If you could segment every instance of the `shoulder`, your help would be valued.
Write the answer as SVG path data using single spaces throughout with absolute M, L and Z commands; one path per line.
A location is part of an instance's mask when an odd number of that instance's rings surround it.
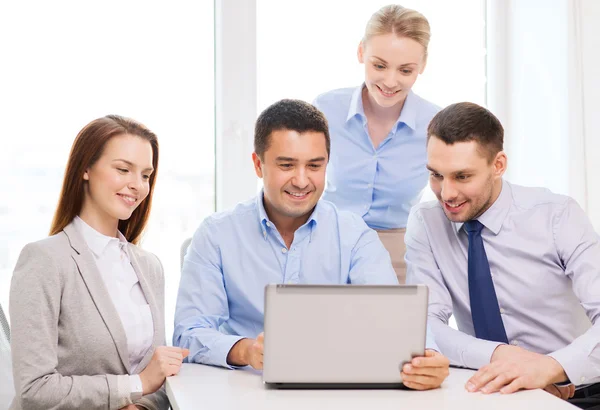
M 508 185 L 510 189 L 515 207 L 522 210 L 529 210 L 537 208 L 549 208 L 559 210 L 563 209 L 570 204 L 577 204 L 570 196 L 555 193 L 546 188 L 540 187 L 528 187 L 512 184 L 505 181 Z
M 327 117 L 333 113 L 347 112 L 353 95 L 356 90 L 356 87 L 351 87 L 349 88 L 342 88 L 329 91 L 318 96 L 313 100 L 313 105 L 323 112 Z
M 43 239 L 26 244 L 21 252 L 19 262 L 25 262 L 24 258 L 29 262 L 35 260 L 46 263 L 51 262 L 58 265 L 65 260 L 70 260 L 71 247 L 67 236 L 61 230 L 61 232 Z
M 417 126 L 422 127 L 427 127 L 429 123 L 432 119 L 441 109 L 441 107 L 433 103 L 414 93 L 413 92 L 412 97 L 414 99 L 414 103 L 417 108 Z
M 229 225 L 234 225 L 246 221 L 250 218 L 258 218 L 258 211 L 256 203 L 256 197 L 240 203 L 239 203 L 232 208 L 222 211 L 213 213 L 213 214 L 205 218 L 201 225 L 207 227 L 223 227 Z

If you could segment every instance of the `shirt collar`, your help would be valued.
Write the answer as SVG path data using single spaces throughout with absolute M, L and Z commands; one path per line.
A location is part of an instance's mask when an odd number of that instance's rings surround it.
M 393 131 L 396 132 L 399 126 L 399 124 L 404 123 L 414 131 L 416 127 L 416 119 L 418 110 L 416 98 L 411 89 L 408 94 L 405 101 L 400 115 L 393 128 Z M 365 86 L 364 82 L 363 84 L 355 89 L 351 98 L 346 122 L 359 114 L 364 123 L 366 120 L 366 116 L 364 112 L 364 108 L 362 98 L 362 91 Z
M 512 202 L 512 190 L 509 183 L 507 181 L 501 180 L 502 184 L 501 191 L 498 197 L 491 207 L 476 219 L 496 235 L 500 232 L 503 223 L 510 209 Z M 458 233 L 464 224 L 465 223 L 460 222 L 461 223 L 453 223 L 456 231 Z
M 89 225 L 78 216 L 76 216 L 73 221 L 86 242 L 91 251 L 98 257 L 102 255 L 107 246 L 110 244 L 125 246 L 128 242 L 121 232 L 117 231 L 117 237 L 111 237 L 100 233 Z
M 256 198 L 256 206 L 258 210 L 260 228 L 262 230 L 264 239 L 267 240 L 267 230 L 271 228 L 276 229 L 275 225 L 269 220 L 268 216 L 264 207 L 264 188 Z M 297 231 L 304 227 L 308 225 L 311 230 L 311 241 L 314 228 L 321 216 L 323 212 L 321 200 L 319 200 L 307 222 L 300 227 Z

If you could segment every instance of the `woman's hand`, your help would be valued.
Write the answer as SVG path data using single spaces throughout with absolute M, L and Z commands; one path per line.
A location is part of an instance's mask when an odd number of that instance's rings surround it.
M 162 386 L 167 377 L 177 374 L 181 368 L 182 360 L 189 354 L 189 350 L 176 347 L 159 346 L 155 350 L 152 358 L 147 366 L 139 375 L 142 383 L 143 395 L 154 393 Z

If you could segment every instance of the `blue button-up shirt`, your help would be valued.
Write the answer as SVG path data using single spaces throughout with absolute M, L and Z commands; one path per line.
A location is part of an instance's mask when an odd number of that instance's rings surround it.
M 359 216 L 346 211 L 340 211 L 332 203 L 320 200 L 308 221 L 296 231 L 291 245 L 288 249 L 279 232 L 266 215 L 261 194 L 255 199 L 238 205 L 232 210 L 219 213 L 207 218 L 196 231 L 184 261 L 176 309 L 173 345 L 190 348 L 188 361 L 229 367 L 226 362 L 227 355 L 233 345 L 243 337 L 255 337 L 263 331 L 265 285 L 272 283 L 332 284 L 397 284 L 397 280 L 388 254 L 374 231 L 369 228 Z M 431 337 L 426 346 L 437 349 Z
M 419 202 L 422 192 L 428 181 L 428 172 L 426 168 L 426 132 L 429 122 L 440 108 L 410 91 L 405 101 L 401 114 L 387 137 L 375 149 L 368 134 L 367 121 L 363 108 L 361 87 L 334 90 L 317 97 L 313 104 L 323 112 L 328 119 L 331 138 L 331 156 L 327 169 L 327 185 L 323 198 L 333 202 L 341 209 L 349 210 L 363 217 L 368 226 L 374 229 L 389 229 L 405 227 L 409 212 L 412 206 Z

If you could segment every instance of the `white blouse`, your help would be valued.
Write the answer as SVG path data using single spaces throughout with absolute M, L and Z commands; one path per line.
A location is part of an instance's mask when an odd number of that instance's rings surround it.
M 148 350 L 152 348 L 154 329 L 150 307 L 142 290 L 137 276 L 130 261 L 128 250 L 128 242 L 122 234 L 118 231 L 118 238 L 104 235 L 100 233 L 86 223 L 77 216 L 74 221 L 76 227 L 84 238 L 93 255 L 102 278 L 123 325 L 127 339 L 127 345 L 129 356 L 130 374 L 138 374 L 137 367 Z

